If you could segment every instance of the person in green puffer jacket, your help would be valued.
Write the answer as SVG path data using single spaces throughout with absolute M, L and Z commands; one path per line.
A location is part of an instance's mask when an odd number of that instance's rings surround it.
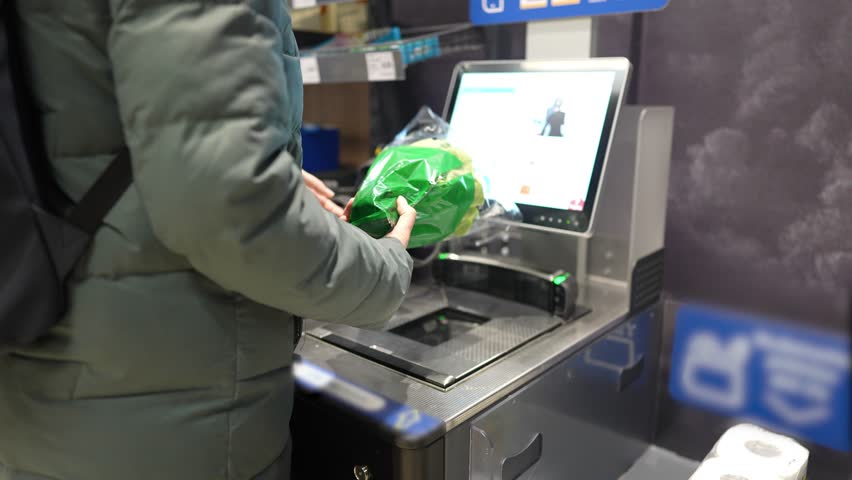
M 297 49 L 283 0 L 13 0 L 50 159 L 58 184 L 74 200 L 81 196 L 124 144 L 130 148 L 135 181 L 107 218 L 69 283 L 71 307 L 60 323 L 34 345 L 0 356 L 0 480 L 279 480 L 289 478 L 294 316 L 361 326 L 379 325 L 397 309 L 410 283 L 412 261 L 404 248 L 416 213 L 402 202 L 399 207 L 405 219 L 389 237 L 376 241 L 323 208 L 301 174 L 300 126 L 303 94 Z

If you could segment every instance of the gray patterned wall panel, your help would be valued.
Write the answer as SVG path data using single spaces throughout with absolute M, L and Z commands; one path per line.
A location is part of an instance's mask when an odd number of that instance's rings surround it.
M 604 17 L 597 20 L 596 55 L 628 55 L 635 39 L 640 43 L 638 102 L 673 105 L 677 108 L 666 246 L 666 288 L 677 301 L 700 301 L 789 318 L 804 324 L 848 333 L 850 324 L 849 293 L 852 286 L 852 2 L 841 0 L 806 2 L 795 0 L 673 0 L 663 12 L 644 14 L 640 35 L 631 36 L 631 16 Z M 662 390 L 658 441 L 665 447 L 696 458 L 703 456 L 732 420 L 673 402 Z M 812 445 L 814 478 L 849 478 L 851 467 L 845 455 Z M 667 315 L 662 364 L 667 367 L 674 321 Z
M 677 107 L 667 241 L 667 288 L 678 297 L 712 301 L 806 319 L 843 329 L 849 289 L 852 285 L 852 3 L 847 0 L 822 0 L 816 3 L 793 0 L 672 0 L 666 11 L 644 15 L 639 74 L 639 102 L 669 104 Z M 630 42 L 630 17 L 607 17 L 599 20 L 598 55 L 628 54 Z

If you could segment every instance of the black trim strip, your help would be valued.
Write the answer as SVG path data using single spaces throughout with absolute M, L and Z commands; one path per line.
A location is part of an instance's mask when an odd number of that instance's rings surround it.
M 339 335 L 333 333 L 322 337 L 322 340 L 338 346 L 372 360 L 387 367 L 397 370 L 413 377 L 441 388 L 447 388 L 458 380 L 454 376 L 441 372 L 436 371 L 429 368 L 360 344 L 345 338 Z
M 631 276 L 630 309 L 631 314 L 635 313 L 648 307 L 658 301 L 662 294 L 664 270 L 664 250 L 661 249 L 644 257 L 637 262 L 634 268 Z

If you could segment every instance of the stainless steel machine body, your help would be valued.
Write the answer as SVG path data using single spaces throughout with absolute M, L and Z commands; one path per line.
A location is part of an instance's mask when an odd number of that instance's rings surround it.
M 294 478 L 453 479 L 577 478 L 611 480 L 628 470 L 652 440 L 661 316 L 659 304 L 668 175 L 674 111 L 669 107 L 626 107 L 621 108 L 599 197 L 593 234 L 585 238 L 497 223 L 477 238 L 452 242 L 453 254 L 479 255 L 501 263 L 544 272 L 569 271 L 575 275 L 577 311 L 565 318 L 532 306 L 428 278 L 415 284 L 402 309 L 381 333 L 308 322 L 295 375 L 299 389 L 293 423 L 295 443 Z M 442 338 L 433 331 L 419 343 L 395 334 L 413 320 L 429 315 L 459 315 L 475 323 L 480 316 L 492 319 L 463 341 Z M 436 325 L 451 325 L 442 319 Z

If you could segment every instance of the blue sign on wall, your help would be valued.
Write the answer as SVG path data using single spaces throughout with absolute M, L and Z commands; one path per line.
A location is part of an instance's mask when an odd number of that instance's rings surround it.
M 841 451 L 852 450 L 850 414 L 850 341 L 848 337 L 836 336 L 806 328 L 766 321 L 740 314 L 694 306 L 685 306 L 679 310 L 676 324 L 670 382 L 670 394 L 681 402 L 733 417 L 750 421 L 787 434 Z
M 511 23 L 558 18 L 573 17 L 579 17 L 658 10 L 664 8 L 670 0 L 470 0 L 470 15 L 472 23 L 481 25 L 488 24 Z

